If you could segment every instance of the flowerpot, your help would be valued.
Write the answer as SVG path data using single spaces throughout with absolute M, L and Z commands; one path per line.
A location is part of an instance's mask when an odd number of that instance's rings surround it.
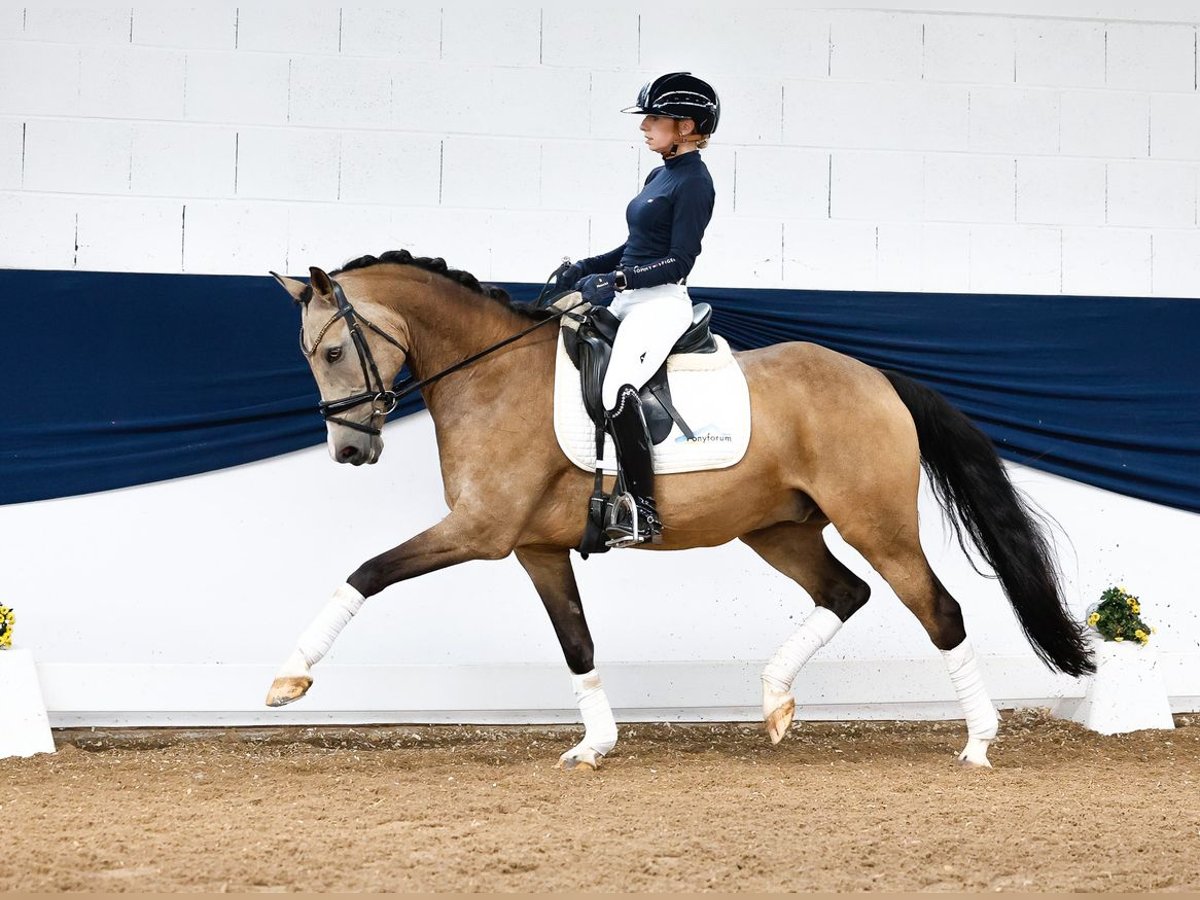
M 31 651 L 24 649 L 12 650 L 0 650 L 0 758 L 15 756 L 27 757 L 39 753 L 54 753 L 55 749 Z
M 1158 667 L 1156 654 L 1152 645 L 1129 641 L 1117 642 L 1104 640 L 1093 633 L 1090 637 L 1097 670 L 1090 680 L 1086 695 L 1068 717 L 1096 732 L 1107 735 L 1124 733 L 1146 729 L 1174 729 L 1165 683 Z M 1066 712 L 1066 703 L 1060 701 L 1054 712 Z

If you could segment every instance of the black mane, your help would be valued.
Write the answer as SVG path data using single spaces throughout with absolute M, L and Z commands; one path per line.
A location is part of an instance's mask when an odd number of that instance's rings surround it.
M 536 318 L 542 318 L 546 315 L 544 311 L 534 309 L 528 304 L 513 300 L 506 290 L 493 285 L 481 283 L 475 276 L 466 271 L 450 268 L 442 257 L 414 257 L 407 249 L 384 251 L 380 257 L 365 255 L 347 262 L 340 268 L 329 273 L 332 277 L 344 272 L 387 263 L 412 266 L 441 275 L 462 285 L 472 291 L 501 303 L 520 314 Z

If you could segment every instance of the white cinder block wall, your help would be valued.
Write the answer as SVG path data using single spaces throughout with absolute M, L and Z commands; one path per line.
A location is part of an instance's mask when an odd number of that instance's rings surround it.
M 1195 10 L 1186 4 L 1092 4 L 1087 17 L 1070 18 L 1071 4 L 996 4 L 975 0 L 951 12 L 699 6 L 687 17 L 661 6 L 609 8 L 599 35 L 595 10 L 579 6 L 347 8 L 324 4 L 66 9 L 6 7 L 0 14 L 0 265 L 37 268 L 245 273 L 333 266 L 354 255 L 405 246 L 497 280 L 537 280 L 561 257 L 601 252 L 623 239 L 623 207 L 655 161 L 638 143 L 637 118 L 619 114 L 644 80 L 666 69 L 689 68 L 712 79 L 724 98 L 723 126 L 706 155 L 718 187 L 718 207 L 693 283 L 724 286 L 1194 296 L 1200 293 L 1197 169 L 1200 153 Z
M 654 73 L 688 67 L 712 79 L 724 96 L 724 122 L 707 156 L 720 197 L 693 284 L 714 286 L 1177 295 L 1200 295 L 1200 233 L 1196 226 L 1196 168 L 1200 155 L 1200 102 L 1196 90 L 1196 12 L 1140 2 L 1138 22 L 1115 0 L 1092 0 L 1093 18 L 1035 18 L 1067 4 L 970 0 L 976 14 L 693 6 L 685 17 L 666 6 L 606 7 L 600 33 L 595 8 L 408 5 L 390 10 L 279 3 L 193 9 L 0 7 L 0 267 L 250 274 L 334 266 L 359 254 L 406 246 L 495 280 L 539 280 L 560 257 L 608 250 L 623 238 L 623 209 L 654 161 L 638 143 L 635 118 L 618 113 Z M 431 422 L 420 415 L 389 426 L 384 461 L 367 471 L 332 465 L 321 447 L 243 467 L 106 493 L 0 508 L 0 600 L 19 609 L 18 645 L 33 648 L 56 724 L 576 719 L 560 651 L 527 579 L 513 560 L 465 565 L 388 589 L 343 634 L 305 702 L 282 712 L 262 710 L 264 689 L 298 633 L 357 563 L 425 528 L 444 514 Z M 611 699 L 624 717 L 755 718 L 758 669 L 810 607 L 802 592 L 737 543 L 685 554 L 609 554 L 575 566 Z M 1174 709 L 1200 705 L 1200 625 L 1193 560 L 1200 518 L 1014 466 L 1013 479 L 1062 525 L 1055 535 L 1071 609 L 1078 616 L 1108 583 L 1123 581 L 1143 595 Z M 873 585 L 873 600 L 811 664 L 798 688 L 803 717 L 959 715 L 940 659 L 915 620 L 864 562 L 831 534 L 834 551 Z M 976 574 L 948 535 L 928 494 L 922 498 L 923 542 L 937 573 L 959 599 L 994 698 L 1010 706 L 1081 695 L 1084 685 L 1051 675 L 1035 660 L 996 584 Z

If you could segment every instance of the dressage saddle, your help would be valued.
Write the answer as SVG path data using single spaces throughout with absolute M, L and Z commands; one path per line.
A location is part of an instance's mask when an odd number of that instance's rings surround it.
M 566 352 L 580 373 L 583 401 L 589 416 L 599 429 L 604 429 L 605 413 L 601 397 L 601 389 L 611 356 L 612 345 L 621 321 L 605 307 L 594 307 L 586 313 L 578 328 L 564 326 L 562 330 Z M 639 391 L 641 402 L 653 444 L 659 444 L 669 435 L 674 421 L 689 439 L 695 435 L 672 404 L 666 361 Z M 671 349 L 671 355 L 687 353 L 714 353 L 718 348 L 710 329 L 711 305 L 702 302 L 694 304 L 692 323 Z

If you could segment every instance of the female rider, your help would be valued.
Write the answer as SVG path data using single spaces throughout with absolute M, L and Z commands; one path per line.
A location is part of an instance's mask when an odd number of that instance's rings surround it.
M 621 111 L 645 116 L 640 126 L 649 149 L 663 156 L 664 165 L 651 170 L 640 193 L 627 205 L 628 240 L 612 251 L 577 262 L 564 273 L 559 283 L 580 290 L 583 299 L 599 306 L 611 302 L 610 310 L 620 321 L 601 395 L 629 497 L 621 505 L 616 521 L 606 529 L 609 546 L 627 546 L 646 541 L 661 542 L 661 524 L 654 503 L 651 444 L 638 392 L 665 360 L 672 346 L 692 322 L 692 308 L 685 281 L 701 251 L 701 241 L 713 210 L 715 195 L 712 180 L 698 150 L 716 130 L 720 112 L 718 95 L 708 83 L 684 71 L 664 75 L 642 86 L 635 105 Z

